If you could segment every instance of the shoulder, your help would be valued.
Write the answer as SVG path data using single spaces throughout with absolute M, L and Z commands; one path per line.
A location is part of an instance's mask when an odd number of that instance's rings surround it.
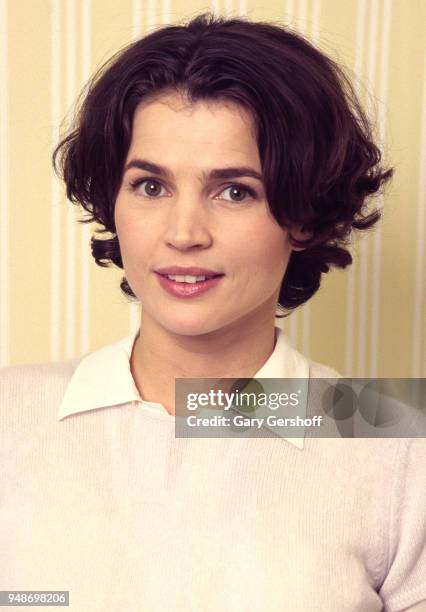
M 2 391 L 6 388 L 10 391 L 14 389 L 18 390 L 19 388 L 31 386 L 34 384 L 41 384 L 44 386 L 54 385 L 63 382 L 67 382 L 75 370 L 81 358 L 76 358 L 70 360 L 54 362 L 27 364 L 20 364 L 8 366 L 0 368 L 0 381 Z
M 81 358 L 76 358 L 70 360 L 46 363 L 24 364 L 13 365 L 0 368 L 0 417 L 4 427 L 8 421 L 10 425 L 26 418 L 31 414 L 37 419 L 57 408 L 65 392 L 67 385 L 73 374 Z

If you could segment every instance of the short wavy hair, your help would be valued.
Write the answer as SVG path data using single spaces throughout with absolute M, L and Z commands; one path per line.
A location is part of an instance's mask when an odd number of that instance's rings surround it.
M 367 230 L 379 220 L 382 211 L 376 209 L 366 214 L 366 197 L 376 193 L 393 174 L 393 168 L 382 169 L 381 152 L 373 140 L 373 128 L 361 106 L 350 80 L 339 65 L 316 48 L 302 36 L 275 22 L 250 21 L 244 17 L 226 19 L 204 12 L 185 24 L 163 26 L 125 47 L 103 64 L 82 92 L 71 128 L 55 148 L 52 159 L 55 171 L 65 181 L 68 200 L 79 204 L 91 215 L 80 223 L 97 221 L 103 228 L 94 233 L 108 232 L 113 236 L 107 239 L 91 238 L 92 255 L 99 266 L 107 266 L 112 263 L 124 269 L 114 222 L 114 208 L 132 135 L 132 126 L 135 109 L 142 100 L 172 90 L 183 93 L 191 104 L 200 101 L 231 101 L 244 107 L 253 119 L 267 200 L 272 215 L 281 226 L 289 230 L 289 238 L 293 246 L 304 247 L 303 251 L 292 251 L 282 282 L 277 306 L 287 312 L 282 317 L 309 300 L 319 289 L 322 275 L 332 266 L 344 268 L 352 263 L 352 256 L 345 246 L 349 246 L 352 229 Z M 296 240 L 290 232 L 293 226 L 298 226 L 310 237 L 303 241 Z M 128 298 L 136 298 L 124 275 L 119 285 Z

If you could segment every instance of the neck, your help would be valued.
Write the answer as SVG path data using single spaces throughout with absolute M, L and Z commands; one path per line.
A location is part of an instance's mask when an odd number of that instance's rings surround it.
M 133 348 L 131 359 L 131 369 L 137 388 L 143 400 L 164 404 L 169 413 L 174 414 L 175 378 L 251 378 L 268 359 L 274 350 L 275 342 L 274 320 L 258 321 L 253 325 L 239 323 L 204 334 L 193 336 L 175 334 L 165 329 L 148 317 L 142 317 L 140 331 Z

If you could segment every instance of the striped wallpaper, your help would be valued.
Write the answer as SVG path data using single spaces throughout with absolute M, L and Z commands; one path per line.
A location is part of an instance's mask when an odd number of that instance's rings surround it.
M 425 284 L 426 114 L 426 0 L 303 0 L 283 1 L 217 0 L 209 4 L 194 0 L 161 0 L 0 0 L 0 366 L 68 359 L 115 341 L 137 326 L 140 314 L 137 306 L 129 304 L 118 288 L 122 270 L 97 268 L 91 257 L 89 242 L 94 226 L 75 223 L 82 214 L 65 199 L 63 184 L 54 176 L 49 159 L 54 145 L 68 124 L 78 93 L 98 65 L 130 41 L 158 25 L 188 18 L 206 10 L 258 19 L 278 20 L 305 34 L 330 56 L 345 64 L 356 83 L 358 94 L 376 124 L 377 137 L 383 148 L 386 163 L 395 166 L 395 175 L 384 196 L 373 203 L 385 207 L 381 225 L 353 243 L 354 265 L 345 270 L 332 270 L 324 278 L 318 295 L 280 324 L 300 351 L 315 360 L 331 365 L 348 377 L 426 377 Z

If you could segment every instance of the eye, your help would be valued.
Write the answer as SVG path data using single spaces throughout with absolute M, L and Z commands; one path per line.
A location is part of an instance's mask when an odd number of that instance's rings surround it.
M 145 183 L 148 184 L 149 188 L 146 192 L 145 187 L 142 189 L 142 195 L 149 197 L 153 197 L 154 198 L 159 195 L 165 195 L 161 193 L 161 188 L 164 188 L 161 183 L 154 179 L 148 178 L 149 179 L 138 180 L 131 184 L 132 189 L 135 191 L 141 191 L 139 188 Z M 160 194 L 159 192 L 160 189 Z
M 249 194 L 251 198 L 256 198 L 257 194 L 254 190 L 246 186 L 238 184 L 233 184 L 226 187 L 221 193 L 229 190 L 232 197 L 236 196 L 236 199 L 226 200 L 233 202 L 240 202 L 245 200 L 244 196 L 241 199 L 241 194 L 246 195 L 244 194 Z
M 146 178 L 144 179 L 138 179 L 131 184 L 132 190 L 148 198 L 155 198 L 164 195 L 160 190 L 165 188 L 160 182 L 153 178 Z M 222 194 L 227 191 L 230 190 L 231 199 L 225 198 L 219 198 L 229 202 L 244 202 L 246 199 L 247 193 L 251 198 L 256 199 L 257 195 L 255 191 L 251 188 L 240 184 L 232 184 L 224 188 L 220 193 Z

